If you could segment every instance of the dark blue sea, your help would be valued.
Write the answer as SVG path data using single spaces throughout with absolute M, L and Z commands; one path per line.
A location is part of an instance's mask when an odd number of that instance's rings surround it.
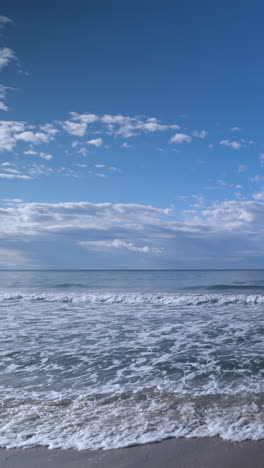
M 114 448 L 160 440 L 170 437 L 219 437 L 230 440 L 259 439 L 264 438 L 264 270 L 228 271 L 219 270 L 171 271 L 0 271 L 0 447 L 24 447 L 41 446 L 84 449 Z

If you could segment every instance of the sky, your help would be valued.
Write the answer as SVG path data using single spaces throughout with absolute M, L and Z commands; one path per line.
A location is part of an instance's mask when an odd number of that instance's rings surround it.
M 0 20 L 0 269 L 99 269 L 264 268 L 264 136 L 263 132 L 264 80 L 264 6 L 262 1 L 154 1 L 57 0 L 35 1 L 1 0 Z

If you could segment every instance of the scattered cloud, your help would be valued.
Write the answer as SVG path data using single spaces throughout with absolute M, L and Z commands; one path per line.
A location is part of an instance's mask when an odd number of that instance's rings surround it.
M 238 132 L 242 129 L 240 127 L 236 126 L 235 127 L 231 127 L 230 130 L 232 132 Z
M 209 133 L 205 130 L 200 131 L 194 130 L 192 133 L 193 136 L 197 138 L 204 139 L 208 134 Z
M 220 144 L 231 148 L 235 150 L 238 150 L 244 147 L 245 146 L 241 143 L 237 141 L 231 141 L 227 139 L 226 140 L 222 140 L 221 139 Z
M 262 153 L 259 155 L 259 159 L 262 166 L 264 165 L 264 153 Z
M 5 103 L 5 101 L 7 94 L 8 90 L 14 89 L 13 88 L 2 85 L 0 85 L 0 110 L 7 111 L 8 111 L 8 107 Z
M 36 178 L 43 175 L 45 176 L 49 176 L 55 171 L 51 168 L 47 167 L 44 165 L 35 163 L 27 169 L 28 174 L 32 177 L 30 178 Z
M 53 139 L 54 136 L 59 133 L 59 130 L 52 124 L 48 123 L 44 125 L 42 125 L 40 126 L 40 130 L 46 134 L 51 138 L 49 139 Z
M 34 150 L 30 149 L 25 151 L 24 150 L 24 154 L 29 155 L 37 155 L 38 153 Z
M 250 179 L 252 182 L 263 182 L 264 180 L 264 176 L 262 175 L 257 175 L 253 177 Z
M 87 148 L 83 147 L 82 147 L 80 148 L 79 148 L 77 152 L 83 156 L 85 156 L 89 153 L 88 152 Z
M 12 49 L 4 47 L 5 48 L 0 48 L 0 71 L 4 68 L 12 61 L 16 60 L 16 57 L 14 52 Z
M 97 139 L 92 139 L 86 142 L 87 144 L 97 147 L 99 147 L 103 145 L 103 141 L 102 138 L 95 138 Z
M 70 114 L 71 116 L 71 120 L 63 121 L 65 122 L 60 122 L 61 125 L 64 130 L 71 135 L 77 136 L 79 137 L 83 137 L 86 133 L 88 125 L 97 121 L 98 119 L 97 115 L 91 114 L 79 114 L 75 112 L 71 112 Z
M 20 174 L 0 173 L 0 178 L 5 179 L 21 179 L 28 180 L 33 178 L 27 175 L 21 174 Z
M 0 121 L 0 152 L 3 151 L 11 151 L 15 148 L 16 144 L 16 140 L 15 135 L 19 132 L 20 132 L 24 131 L 25 127 L 25 123 L 23 122 L 9 121 L 2 121 L 4 120 Z
M 53 155 L 46 153 L 40 152 L 40 156 L 42 159 L 49 160 L 53 159 Z
M 3 169 L 7 172 L 15 174 L 19 174 L 20 173 L 17 169 L 9 168 L 11 167 L 6 167 Z
M 264 191 L 259 191 L 261 192 L 257 192 L 253 194 L 253 198 L 256 200 L 260 201 L 264 201 Z
M 0 151 L 13 151 L 19 141 L 20 142 L 29 143 L 39 145 L 43 143 L 48 143 L 54 139 L 54 136 L 49 132 L 47 133 L 38 131 L 34 132 L 29 128 L 33 128 L 22 121 L 14 121 L 0 120 Z
M 5 16 L 0 16 L 0 29 L 2 29 L 8 24 L 14 24 L 14 22 L 9 18 Z
M 95 122 L 109 134 L 115 136 L 123 138 L 129 138 L 144 133 L 151 133 L 165 131 L 173 129 L 179 129 L 180 127 L 176 124 L 163 124 L 156 118 L 152 117 L 143 119 L 138 117 L 124 116 L 119 114 L 115 115 L 106 114 L 102 116 L 91 114 L 79 114 L 75 112 L 71 112 L 71 119 L 60 123 L 63 129 L 68 133 L 75 136 L 82 137 L 87 133 L 88 125 L 95 123 Z
M 247 171 L 248 170 L 248 166 L 244 164 L 239 164 L 237 168 L 238 173 L 243 173 Z
M 49 135 L 42 132 L 38 132 L 34 133 L 31 131 L 25 131 L 21 133 L 19 133 L 14 135 L 14 138 L 18 141 L 23 141 L 28 143 L 29 142 L 33 144 L 47 143 L 50 141 L 50 137 Z
M 190 143 L 192 140 L 191 136 L 188 135 L 184 133 L 176 133 L 170 140 L 171 143 L 181 144 L 186 143 Z
M 147 246 L 135 246 L 132 242 L 128 242 L 118 239 L 113 239 L 115 240 L 92 241 L 86 241 L 80 242 L 80 245 L 92 250 L 99 250 L 109 249 L 113 250 L 116 249 L 127 250 L 138 253 L 161 253 L 163 249 L 155 248 Z

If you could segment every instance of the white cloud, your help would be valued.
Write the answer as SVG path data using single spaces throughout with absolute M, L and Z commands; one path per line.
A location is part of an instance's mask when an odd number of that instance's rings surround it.
M 27 175 L 19 174 L 12 174 L 0 173 L 0 178 L 5 179 L 21 179 L 28 180 L 33 178 Z
M 53 159 L 53 155 L 41 152 L 40 151 L 40 156 L 42 159 L 49 160 Z
M 53 124 L 49 124 L 50 123 L 40 126 L 40 130 L 41 130 L 46 134 L 51 137 L 54 137 L 59 131 Z
M 129 149 L 127 148 L 131 148 L 134 147 L 126 142 L 125 142 L 123 143 L 122 143 L 121 147 L 124 148 Z
M 248 170 L 248 166 L 244 164 L 239 164 L 237 170 L 239 173 L 243 173 L 247 171 Z
M 264 180 L 264 176 L 262 175 L 257 175 L 253 177 L 250 179 L 252 182 L 263 182 Z
M 264 165 L 264 153 L 261 153 L 259 156 L 259 158 L 261 165 Z
M 12 61 L 16 59 L 16 57 L 14 51 L 11 49 L 4 47 L 5 48 L 0 48 L 0 71 L 5 67 Z
M 14 24 L 14 22 L 9 18 L 5 16 L 0 16 L 0 29 L 4 28 L 6 26 L 4 25 L 10 24 Z
M 236 141 L 225 140 L 221 140 L 220 143 L 220 144 L 231 148 L 235 150 L 238 150 L 245 146 L 241 143 Z
M 142 253 L 161 253 L 163 249 L 155 248 L 147 246 L 146 245 L 141 247 L 135 245 L 131 242 L 124 241 L 119 239 L 113 239 L 115 240 L 95 241 L 86 241 L 80 242 L 80 245 L 92 250 L 96 250 L 111 249 L 111 250 L 115 249 L 128 250 L 133 252 Z
M 12 203 L 10 204 L 16 203 L 14 204 L 20 203 L 24 201 L 23 199 L 13 198 L 9 199 L 1 199 L 0 198 L 1 202 Z
M 79 114 L 75 112 L 71 112 L 70 114 L 72 118 L 71 120 L 68 120 L 64 122 L 61 122 L 62 128 L 68 133 L 75 136 L 83 137 L 86 133 L 88 125 L 97 121 L 98 119 L 97 115 L 91 114 Z
M 0 101 L 0 110 L 7 111 L 8 109 L 7 105 L 2 101 Z
M 4 101 L 5 101 L 7 93 L 8 90 L 12 89 L 12 88 L 2 85 L 0 85 L 0 110 L 7 111 L 8 109 L 8 108 Z
M 231 132 L 236 132 L 241 130 L 241 128 L 236 126 L 231 128 L 230 129 Z
M 98 147 L 102 146 L 103 142 L 102 138 L 95 138 L 97 139 L 92 139 L 86 142 L 88 144 L 93 146 Z
M 208 132 L 205 130 L 200 131 L 194 130 L 192 133 L 194 137 L 198 138 L 203 139 L 208 135 Z
M 163 124 L 157 119 L 153 117 L 149 118 L 145 121 L 140 120 L 136 120 L 135 124 L 135 128 L 143 131 L 147 133 L 151 133 L 159 131 L 165 131 L 171 129 L 180 129 L 179 125 L 171 125 Z
M 15 148 L 16 144 L 15 134 L 18 132 L 23 132 L 25 128 L 25 123 L 23 122 L 9 121 L 0 121 L 0 152 L 3 151 L 11 151 Z
M 3 169 L 6 170 L 4 171 L 15 174 L 21 174 L 19 173 L 21 172 L 16 169 L 11 168 L 7 167 Z
M 24 154 L 29 155 L 35 155 L 39 154 L 35 151 L 30 149 L 25 151 L 24 150 Z
M 99 120 L 107 127 L 108 131 L 108 133 L 125 138 L 129 138 L 136 135 L 135 123 L 135 119 L 134 119 L 130 117 L 119 115 L 110 115 L 106 114 Z
M 185 262 L 192 260 L 211 259 L 214 265 L 217 258 L 223 262 L 225 258 L 233 261 L 240 259 L 235 252 L 244 250 L 248 251 L 262 247 L 262 241 L 264 233 L 264 213 L 263 192 L 257 192 L 252 200 L 234 200 L 213 203 L 205 208 L 197 206 L 194 210 L 186 210 L 186 220 L 183 213 L 179 213 L 180 221 L 176 220 L 176 214 L 170 209 L 163 209 L 150 206 L 135 204 L 125 204 L 77 202 L 57 203 L 52 204 L 44 203 L 12 203 L 2 206 L 0 210 L 1 229 L 0 234 L 2 245 L 6 238 L 9 242 L 27 240 L 41 242 L 67 242 L 91 250 L 116 252 L 112 258 L 118 258 L 117 253 L 122 251 L 130 252 L 151 254 L 163 253 L 156 258 L 160 261 L 177 261 L 181 259 Z
M 32 131 L 35 127 L 26 123 L 22 121 L 12 121 L 0 120 L 0 151 L 12 151 L 16 146 L 18 142 L 31 143 L 32 145 L 37 144 L 48 143 L 54 139 L 54 133 L 49 126 L 42 126 L 46 128 L 46 133 L 43 131 Z M 28 152 L 32 150 L 31 146 L 26 152 L 26 154 L 34 154 Z
M 14 135 L 14 137 L 17 141 L 21 140 L 19 141 L 29 142 L 33 144 L 47 143 L 49 142 L 51 138 L 50 135 L 46 134 L 47 133 L 39 132 L 34 133 L 31 131 L 25 131 L 21 133 L 19 133 Z
M 119 168 L 112 166 L 108 166 L 104 164 L 96 164 L 95 167 L 99 169 L 105 169 L 111 172 L 121 172 Z M 106 177 L 105 173 L 104 175 L 103 173 L 103 177 Z M 96 175 L 99 176 L 101 175 L 97 173 Z
M 261 192 L 254 193 L 253 196 L 254 199 L 260 201 L 264 201 L 264 191 L 259 191 Z
M 115 115 L 106 114 L 102 116 L 91 114 L 80 114 L 73 112 L 71 114 L 71 119 L 60 123 L 63 129 L 69 134 L 82 137 L 86 134 L 88 125 L 97 122 L 100 127 L 106 128 L 108 134 L 125 138 L 129 138 L 144 133 L 151 133 L 169 130 L 172 129 L 179 129 L 180 127 L 175 124 L 164 124 L 154 117 L 144 118 L 125 116 L 119 114 Z
M 53 232 L 68 232 L 72 231 L 81 232 L 89 232 L 92 236 L 96 231 L 98 237 L 99 232 L 103 235 L 108 232 L 119 231 L 118 239 L 123 239 L 119 236 L 127 230 L 135 230 L 143 234 L 142 226 L 146 225 L 159 223 L 160 218 L 169 216 L 172 210 L 167 208 L 165 209 L 144 205 L 134 204 L 124 204 L 102 203 L 97 204 L 86 202 L 69 202 L 65 203 L 50 204 L 48 203 L 25 203 L 14 208 L 3 211 L 0 214 L 3 225 L 0 235 L 5 235 L 8 233 L 31 235 L 36 235 L 37 237 L 45 232 L 48 235 Z
M 191 136 L 188 135 L 183 133 L 176 133 L 170 140 L 171 143 L 181 144 L 186 143 L 190 143 L 192 140 Z
M 34 178 L 41 176 L 41 175 L 48 176 L 52 174 L 54 172 L 52 168 L 49 168 L 42 164 L 38 164 L 36 163 L 27 169 L 28 174 Z
M 87 124 L 82 122 L 79 122 L 65 121 L 62 126 L 63 126 L 63 129 L 68 133 L 72 135 L 81 137 L 85 135 L 87 128 Z
M 88 152 L 87 148 L 83 147 L 82 147 L 78 149 L 78 153 L 82 154 L 82 156 L 86 156 L 88 153 Z

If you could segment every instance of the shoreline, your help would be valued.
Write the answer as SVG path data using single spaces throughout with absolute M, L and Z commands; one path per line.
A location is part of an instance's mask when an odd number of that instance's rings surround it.
M 83 468 L 164 468 L 246 468 L 263 468 L 264 448 L 264 440 L 255 441 L 251 440 L 239 442 L 230 442 L 216 437 L 214 438 L 173 438 L 158 442 L 118 449 L 89 451 L 85 450 L 81 451 L 70 449 L 66 450 L 41 447 L 22 449 L 0 449 L 0 468 L 70 468 L 74 467 Z

